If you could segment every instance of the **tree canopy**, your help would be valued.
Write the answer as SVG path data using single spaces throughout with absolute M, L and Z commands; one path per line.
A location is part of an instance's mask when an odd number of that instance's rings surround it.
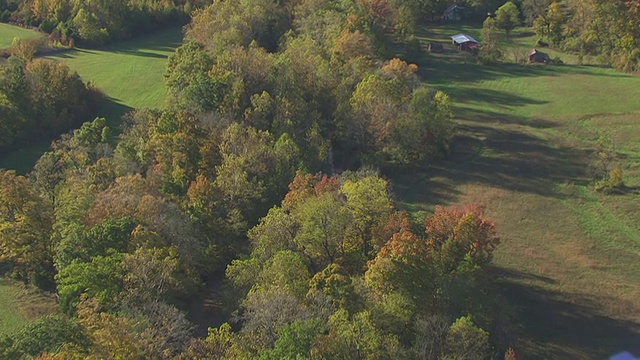
M 137 109 L 125 115 L 119 141 L 110 143 L 106 119 L 88 121 L 54 142 L 27 177 L 0 171 L 0 269 L 7 274 L 57 293 L 64 326 L 40 346 L 25 342 L 21 334 L 0 339 L 0 353 L 59 358 L 183 359 L 221 357 L 233 359 L 326 358 L 415 358 L 429 352 L 433 358 L 484 358 L 490 350 L 505 351 L 508 344 L 492 342 L 487 333 L 502 306 L 492 295 L 487 266 L 500 241 L 494 225 L 479 206 L 438 207 L 434 214 L 415 219 L 397 208 L 392 185 L 380 169 L 430 163 L 447 155 L 455 132 L 451 97 L 426 85 L 408 55 L 417 17 L 415 3 L 383 0 L 221 1 L 211 3 L 115 1 L 68 2 L 43 0 L 12 9 L 43 22 L 52 15 L 82 39 L 96 43 L 127 37 L 193 8 L 192 22 L 185 28 L 186 40 L 168 60 L 164 76 L 168 97 L 164 109 Z M 38 59 L 26 62 L 12 58 L 4 69 L 0 106 L 12 115 L 26 110 L 19 101 L 34 87 L 34 99 L 44 104 L 28 108 L 51 122 L 76 119 L 71 101 L 92 92 L 63 66 Z M 209 329 L 207 338 L 196 338 L 186 313 L 193 301 L 212 291 L 208 286 L 225 273 L 224 292 L 215 296 L 224 306 L 224 325 Z M 75 94 L 64 94 L 58 84 L 78 87 Z

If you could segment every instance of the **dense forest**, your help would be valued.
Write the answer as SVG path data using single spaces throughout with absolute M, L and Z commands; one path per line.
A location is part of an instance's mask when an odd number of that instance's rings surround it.
M 439 15 L 448 4 L 442 1 L 376 0 L 254 0 L 205 2 L 189 1 L 130 1 L 0 0 L 1 16 L 93 44 L 122 39 L 192 17 L 185 29 L 185 41 L 169 59 L 164 76 L 169 97 L 165 109 L 138 109 L 126 115 L 118 143 L 110 142 L 105 118 L 98 118 L 57 139 L 27 176 L 0 169 L 0 273 L 57 293 L 61 313 L 35 321 L 18 333 L 0 338 L 0 358 L 79 359 L 416 359 L 514 359 L 515 330 L 509 322 L 506 302 L 496 294 L 488 266 L 500 239 L 495 225 L 476 204 L 437 208 L 433 214 L 418 218 L 397 210 L 392 184 L 384 177 L 384 168 L 428 163 L 447 156 L 455 130 L 451 99 L 421 82 L 414 60 L 421 51 L 414 34 L 418 22 Z M 0 67 L 0 147 L 65 131 L 87 119 L 101 94 L 60 63 L 21 57 L 18 51 Z M 607 56 L 616 67 L 637 71 L 639 22 L 619 22 L 616 14 L 638 14 L 639 1 L 610 1 L 610 8 L 597 1 L 568 1 L 561 6 L 563 34 L 555 35 L 557 3 L 524 0 L 520 5 L 524 15 L 554 45 Z M 225 323 L 199 339 L 186 316 L 187 303 L 203 291 L 207 281 L 224 272 Z M 501 6 L 503 2 L 469 1 L 476 14 Z M 605 38 L 599 28 L 615 25 L 621 30 Z M 594 25 L 576 27 L 578 20 Z

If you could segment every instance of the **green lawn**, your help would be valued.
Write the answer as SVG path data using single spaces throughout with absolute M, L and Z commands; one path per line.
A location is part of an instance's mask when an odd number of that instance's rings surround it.
M 57 306 L 52 295 L 25 286 L 21 284 L 8 279 L 0 278 L 0 336 L 10 334 L 20 329 L 28 322 L 48 314 L 56 312 Z
M 27 322 L 25 317 L 17 310 L 16 298 L 20 291 L 18 287 L 11 283 L 3 279 L 0 279 L 0 336 L 9 334 L 22 327 Z
M 42 36 L 38 32 L 23 28 L 2 23 L 0 23 L 0 49 L 3 49 L 11 47 L 14 38 L 18 38 L 24 40 L 28 40 L 38 38 Z
M 108 101 L 102 106 L 97 115 L 106 117 L 110 126 L 114 129 L 112 133 L 116 134 L 120 124 L 120 117 L 125 113 L 135 108 L 154 107 L 161 107 L 166 96 L 163 75 L 165 68 L 166 59 L 182 42 L 182 32 L 180 28 L 173 28 L 148 36 L 139 38 L 129 41 L 107 46 L 99 50 L 78 49 L 74 51 L 63 53 L 48 58 L 55 60 L 63 61 L 73 70 L 78 72 L 84 81 L 92 81 L 109 97 Z M 0 158 L 0 168 L 16 169 L 20 173 L 25 173 L 31 170 L 33 166 L 42 153 L 48 149 L 50 140 L 36 143 L 27 148 L 16 150 Z
M 419 65 L 421 74 L 429 85 L 449 93 L 454 101 L 459 133 L 453 145 L 453 154 L 445 161 L 425 168 L 400 170 L 392 175 L 401 206 L 412 212 L 430 212 L 436 204 L 476 202 L 485 207 L 489 218 L 496 221 L 503 243 L 495 255 L 494 262 L 501 293 L 514 305 L 514 322 L 520 338 L 516 348 L 528 358 L 550 359 L 601 358 L 640 343 L 640 226 L 637 220 L 640 207 L 640 77 L 597 66 L 547 66 L 504 64 L 493 68 L 473 64 L 472 59 L 449 48 L 449 53 L 427 55 Z M 607 136 L 613 140 L 627 187 L 622 194 L 606 195 L 592 191 L 592 169 L 597 138 Z M 422 41 L 446 41 L 449 36 L 463 31 L 478 37 L 480 28 L 450 24 L 423 31 Z M 535 40 L 529 33 L 515 32 L 505 46 L 524 46 Z M 572 55 L 558 53 L 568 63 L 578 59 Z
M 163 76 L 165 69 L 166 58 L 181 44 L 182 38 L 181 28 L 174 28 L 148 36 L 129 41 L 108 46 L 100 50 L 80 49 L 49 58 L 65 62 L 73 70 L 77 71 L 84 81 L 92 81 L 109 96 L 111 102 L 104 107 L 102 115 L 119 117 L 127 109 L 150 107 L 160 107 L 166 97 Z

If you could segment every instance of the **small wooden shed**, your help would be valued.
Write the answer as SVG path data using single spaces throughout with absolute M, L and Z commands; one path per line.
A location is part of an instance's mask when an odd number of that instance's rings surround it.
M 528 56 L 529 58 L 529 62 L 534 63 L 542 63 L 547 64 L 551 62 L 551 59 L 549 55 L 534 48 L 529 52 Z

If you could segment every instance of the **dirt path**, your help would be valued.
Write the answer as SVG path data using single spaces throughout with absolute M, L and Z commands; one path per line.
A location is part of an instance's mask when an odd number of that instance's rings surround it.
M 213 327 L 218 327 L 224 323 L 225 319 L 221 300 L 224 281 L 224 272 L 220 272 L 208 278 L 205 284 L 205 288 L 200 295 L 191 301 L 187 315 L 188 319 L 196 325 L 196 336 L 202 337 L 206 337 L 208 332 L 208 328 Z

